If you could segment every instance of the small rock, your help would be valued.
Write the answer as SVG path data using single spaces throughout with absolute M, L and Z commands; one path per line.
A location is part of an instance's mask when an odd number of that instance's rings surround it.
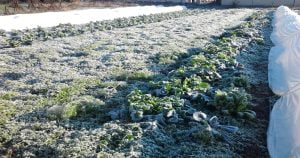
M 200 94 L 198 91 L 191 91 L 193 92 L 189 92 L 188 95 L 191 100 L 194 101 L 198 99 Z
M 255 116 L 256 116 L 256 112 L 252 110 L 247 110 L 244 112 L 248 112 L 254 115 Z
M 231 46 L 236 47 L 238 47 L 239 46 L 237 42 L 232 41 L 231 44 Z
M 172 110 L 168 111 L 168 112 L 166 117 L 170 119 L 167 120 L 167 122 L 172 123 L 178 123 L 179 120 L 178 115 L 175 110 Z
M 193 115 L 193 119 L 196 121 L 202 121 L 206 119 L 207 117 L 208 116 L 204 113 L 200 111 L 198 112 L 194 112 Z
M 254 119 L 256 118 L 256 114 L 249 112 L 244 112 L 244 116 L 242 116 L 246 119 L 251 119 L 249 120 Z
M 215 127 L 219 125 L 218 118 L 215 116 L 212 117 L 208 120 L 210 121 L 208 121 L 211 126 Z
M 171 110 L 167 112 L 166 117 L 170 118 L 168 117 L 173 117 L 178 114 L 176 112 L 175 110 Z
M 215 77 L 218 79 L 222 79 L 222 77 L 219 73 L 215 72 L 214 73 Z

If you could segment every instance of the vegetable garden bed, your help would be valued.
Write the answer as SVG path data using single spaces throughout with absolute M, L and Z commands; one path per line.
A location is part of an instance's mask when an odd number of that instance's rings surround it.
M 79 26 L 67 25 L 44 29 L 36 29 L 18 32 L 13 34 L 22 38 L 15 39 L 6 32 L 2 33 L 4 38 L 0 52 L 3 62 L 0 72 L 1 79 L 0 110 L 4 115 L 0 120 L 0 153 L 16 157 L 42 157 L 47 156 L 60 157 L 174 157 L 179 155 L 183 157 L 267 157 L 265 134 L 267 125 L 268 101 L 270 94 L 267 88 L 267 57 L 271 44 L 269 37 L 271 31 L 269 10 L 260 11 L 253 9 L 217 9 L 207 8 L 206 10 L 198 9 L 180 12 L 108 21 Z M 27 46 L 21 41 L 26 34 L 32 38 Z M 62 37 L 58 36 L 59 32 L 63 32 Z M 48 32 L 51 36 L 46 39 Z M 85 30 L 77 34 L 78 30 Z

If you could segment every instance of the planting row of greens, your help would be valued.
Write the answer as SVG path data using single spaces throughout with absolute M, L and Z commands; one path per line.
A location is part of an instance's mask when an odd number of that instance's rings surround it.
M 135 122 L 154 122 L 155 126 L 163 125 L 164 129 L 171 133 L 174 138 L 178 140 L 186 139 L 206 144 L 216 141 L 226 141 L 227 137 L 223 130 L 235 133 L 239 127 L 219 125 L 218 117 L 210 117 L 206 114 L 219 116 L 223 115 L 230 120 L 234 117 L 239 119 L 255 121 L 256 113 L 251 110 L 251 96 L 249 93 L 251 86 L 243 65 L 237 61 L 238 54 L 243 50 L 247 51 L 247 47 L 257 47 L 264 44 L 264 40 L 260 32 L 270 21 L 266 15 L 259 12 L 247 18 L 245 22 L 238 26 L 227 31 L 215 39 L 204 48 L 190 56 L 178 57 L 178 61 L 174 65 L 170 65 L 170 70 L 166 77 L 158 76 L 149 76 L 138 73 L 128 74 L 115 79 L 127 81 L 126 87 L 115 83 L 113 88 L 121 91 L 125 89 L 126 93 L 134 85 L 142 84 L 141 88 L 130 91 L 126 98 L 118 96 L 117 100 L 110 105 L 110 100 L 102 96 L 104 88 L 106 85 L 98 80 L 87 80 L 75 82 L 72 86 L 62 88 L 54 95 L 40 101 L 40 106 L 46 107 L 47 111 L 47 117 L 51 120 L 96 118 L 100 122 L 104 122 L 117 119 L 124 120 L 130 119 Z M 109 144 L 115 144 L 115 139 L 107 139 L 99 144 L 102 150 L 116 147 Z M 135 139 L 132 135 L 128 135 L 129 142 Z M 120 105 L 129 105 L 121 108 Z M 128 138 L 122 134 L 123 138 Z M 123 103 L 127 100 L 127 104 Z
M 245 20 L 247 21 L 235 28 L 230 29 L 216 39 L 215 41 L 208 44 L 205 49 L 187 58 L 181 60 L 178 68 L 168 73 L 167 79 L 160 81 L 154 81 L 150 82 L 150 91 L 145 91 L 137 89 L 131 92 L 128 96 L 129 109 L 132 121 L 140 121 L 148 117 L 148 115 L 157 115 L 161 114 L 164 121 L 171 123 L 177 123 L 191 118 L 197 121 L 200 118 L 195 117 L 196 109 L 207 109 L 216 110 L 224 114 L 232 115 L 248 119 L 254 119 L 256 115 L 251 109 L 251 95 L 247 93 L 250 87 L 248 79 L 243 73 L 244 68 L 242 64 L 237 62 L 236 58 L 239 52 L 248 45 L 253 44 L 260 45 L 264 44 L 264 40 L 261 36 L 259 32 L 256 32 L 252 29 L 258 25 L 265 25 L 259 20 L 266 21 L 266 17 L 259 13 L 255 13 L 250 17 Z
M 254 27 L 258 27 L 258 25 L 265 25 L 264 22 L 268 21 L 267 17 L 260 13 L 255 13 L 239 26 L 228 30 L 212 42 L 208 44 L 204 49 L 186 58 L 179 58 L 172 71 L 169 72 L 165 78 L 159 79 L 154 76 L 147 77 L 148 88 L 142 90 L 138 89 L 133 90 L 127 97 L 131 120 L 136 121 L 142 121 L 150 116 L 158 115 L 163 119 L 162 123 L 170 122 L 175 123 L 189 119 L 200 109 L 208 109 L 228 115 L 236 116 L 247 119 L 254 119 L 256 114 L 251 109 L 251 96 L 248 92 L 250 85 L 247 77 L 244 73 L 242 64 L 237 62 L 236 58 L 239 52 L 247 46 L 252 44 L 259 45 L 264 44 L 264 40 L 259 32 L 255 31 Z M 41 106 L 63 105 L 56 107 L 50 108 L 49 114 L 53 113 L 55 118 L 73 118 L 78 116 L 83 113 L 85 115 L 89 113 L 88 111 L 99 111 L 95 109 L 103 109 L 104 105 L 102 101 L 84 96 L 80 100 L 77 94 L 82 92 L 77 87 L 84 89 L 93 85 L 98 86 L 98 81 L 92 84 L 86 81 L 79 84 L 61 89 L 56 95 L 47 99 L 41 101 Z M 114 118 L 118 117 L 120 111 L 112 112 Z M 63 112 L 57 115 L 56 110 Z
M 0 47 L 17 47 L 23 45 L 31 45 L 34 40 L 44 41 L 62 37 L 66 37 L 79 35 L 88 32 L 102 31 L 106 30 L 110 30 L 114 28 L 121 28 L 133 26 L 142 24 L 146 24 L 153 23 L 180 17 L 193 15 L 206 10 L 205 9 L 199 10 L 201 9 L 195 9 L 193 10 L 187 10 L 175 12 L 167 13 L 155 14 L 138 16 L 134 17 L 124 18 L 119 18 L 112 20 L 99 21 L 95 22 L 91 22 L 87 24 L 82 25 L 62 24 L 55 27 L 47 28 L 41 28 L 41 27 L 33 29 L 23 30 L 18 30 L 7 32 L 0 30 L 0 37 L 5 39 L 5 43 L 0 43 Z

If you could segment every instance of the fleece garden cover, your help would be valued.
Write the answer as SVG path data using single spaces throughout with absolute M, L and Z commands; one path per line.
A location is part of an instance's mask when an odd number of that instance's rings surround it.
M 269 56 L 269 67 L 268 71 L 269 79 L 269 86 L 274 93 L 280 96 L 273 108 L 271 113 L 268 134 L 268 147 L 271 158 L 296 158 L 300 157 L 300 16 L 285 6 L 280 6 L 274 14 L 273 25 L 273 32 L 271 36 L 271 40 L 275 45 L 271 50 Z

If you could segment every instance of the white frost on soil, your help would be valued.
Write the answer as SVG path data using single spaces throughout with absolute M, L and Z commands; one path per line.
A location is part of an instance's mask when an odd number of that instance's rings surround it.
M 60 12 L 50 12 L 30 14 L 20 14 L 5 16 L 0 16 L 0 29 L 3 29 L 7 31 L 16 30 L 35 28 L 39 26 L 42 27 L 49 27 L 56 26 L 60 24 L 65 24 L 69 23 L 74 24 L 82 24 L 97 21 L 107 20 L 111 20 L 116 18 L 129 17 L 143 15 L 172 12 L 177 11 L 181 11 L 187 8 L 183 6 L 175 6 L 167 7 L 159 5 L 160 6 L 142 6 L 128 7 L 109 9 L 111 8 L 105 9 L 96 9 L 76 10 Z

